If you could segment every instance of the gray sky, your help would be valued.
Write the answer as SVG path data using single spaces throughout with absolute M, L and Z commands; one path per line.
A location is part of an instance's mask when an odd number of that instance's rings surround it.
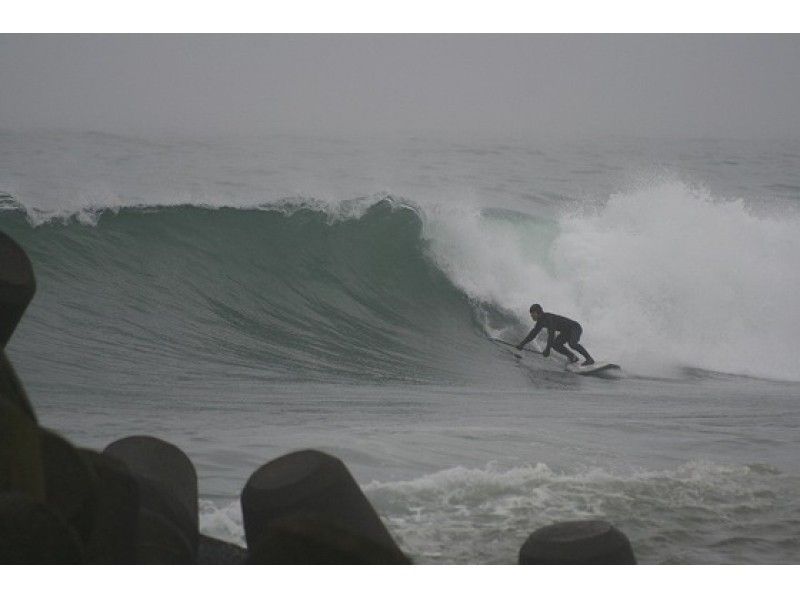
M 588 135 L 601 134 L 742 137 L 800 136 L 800 35 L 733 36 L 559 35 L 224 35 L 220 36 L 92 35 L 36 36 L 5 33 L 0 36 L 0 127 L 61 127 L 144 134 L 160 131 L 199 133 L 352 132 L 357 134 L 457 132 L 497 135 Z

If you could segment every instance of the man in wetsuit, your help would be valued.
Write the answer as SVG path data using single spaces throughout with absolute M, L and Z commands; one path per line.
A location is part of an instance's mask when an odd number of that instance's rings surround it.
M 519 351 L 528 343 L 534 339 L 543 328 L 548 328 L 548 338 L 546 347 L 542 353 L 544 357 L 548 357 L 551 348 L 566 356 L 571 364 L 578 361 L 578 357 L 563 345 L 568 344 L 570 348 L 581 354 L 586 359 L 581 365 L 586 366 L 596 363 L 583 346 L 578 343 L 582 332 L 582 328 L 579 323 L 560 315 L 543 312 L 541 305 L 535 304 L 530 307 L 530 314 L 536 325 L 521 343 L 516 347 Z M 554 336 L 557 331 L 558 335 L 554 341 Z

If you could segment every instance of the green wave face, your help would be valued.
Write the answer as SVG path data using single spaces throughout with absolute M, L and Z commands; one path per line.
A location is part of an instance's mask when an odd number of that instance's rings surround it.
M 474 377 L 486 370 L 483 335 L 475 319 L 473 305 L 427 257 L 421 219 L 415 210 L 384 199 L 370 206 L 359 217 L 335 218 L 318 208 L 295 206 L 290 209 L 209 209 L 193 206 L 125 209 L 101 212 L 91 226 L 69 219 L 31 227 L 21 211 L 7 210 L 0 217 L 3 226 L 31 255 L 39 290 L 12 344 L 30 371 L 75 362 L 98 371 L 114 370 L 116 376 L 144 376 L 156 384 L 159 375 L 207 377 L 207 373 L 275 380 L 373 379 L 429 382 Z

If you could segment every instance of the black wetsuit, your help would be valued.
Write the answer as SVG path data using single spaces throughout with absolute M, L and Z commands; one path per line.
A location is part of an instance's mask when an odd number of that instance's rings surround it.
M 564 346 L 565 342 L 571 348 L 580 353 L 589 363 L 593 362 L 592 358 L 583 346 L 579 344 L 582 328 L 578 322 L 560 315 L 545 312 L 540 315 L 535 326 L 519 346 L 520 348 L 534 339 L 543 328 L 548 329 L 548 339 L 544 353 L 548 354 L 551 347 L 558 352 L 564 355 L 572 362 L 577 361 L 577 357 Z M 555 332 L 559 332 L 558 337 L 554 339 Z

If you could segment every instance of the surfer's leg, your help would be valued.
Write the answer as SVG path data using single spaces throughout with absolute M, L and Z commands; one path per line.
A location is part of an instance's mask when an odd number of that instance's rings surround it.
M 575 350 L 582 355 L 585 359 L 582 365 L 586 366 L 587 365 L 591 365 L 595 363 L 593 359 L 588 352 L 583 346 L 578 343 L 576 343 L 569 346 Z
M 580 337 L 582 333 L 582 328 L 578 326 L 572 330 L 568 341 L 569 347 L 581 354 L 586 359 L 582 365 L 591 365 L 595 363 L 593 359 L 588 352 L 579 342 Z
M 579 360 L 571 351 L 570 351 L 563 345 L 567 340 L 567 336 L 563 333 L 559 333 L 552 345 L 552 349 L 566 356 L 571 364 Z

